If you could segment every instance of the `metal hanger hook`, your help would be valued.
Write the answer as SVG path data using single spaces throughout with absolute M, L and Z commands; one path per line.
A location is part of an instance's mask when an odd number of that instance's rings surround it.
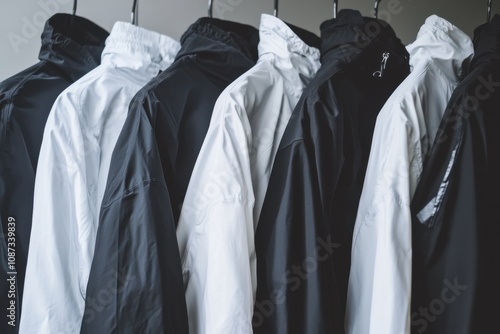
M 337 18 L 338 8 L 338 0 L 333 0 L 333 18 Z
M 380 0 L 375 0 L 374 9 L 374 14 L 376 19 L 378 19 L 378 13 L 379 3 L 382 1 Z
M 76 15 L 77 7 L 77 0 L 74 0 L 73 6 L 72 15 Z
M 488 0 L 487 7 L 487 22 L 490 22 L 491 18 L 492 2 L 492 0 Z
M 211 18 L 213 18 L 213 0 L 209 0 L 208 3 L 208 16 Z
M 137 25 L 138 23 L 138 0 L 134 0 L 131 14 L 131 22 L 133 25 Z
M 277 17 L 278 17 L 279 1 L 280 0 L 275 0 L 274 3 L 274 16 Z

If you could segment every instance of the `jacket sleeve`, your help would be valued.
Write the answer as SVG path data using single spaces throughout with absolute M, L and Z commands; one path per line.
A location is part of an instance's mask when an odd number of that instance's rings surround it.
M 416 146 L 411 142 L 412 130 L 401 109 L 402 107 L 397 103 L 388 110 L 383 110 L 377 120 L 364 186 L 360 201 L 353 237 L 351 266 L 349 282 L 346 320 L 347 334 L 401 333 L 410 333 L 409 315 L 410 311 L 412 251 L 411 242 L 411 225 L 410 202 L 413 191 L 412 185 L 417 183 L 411 179 L 419 176 L 414 166 L 420 160 L 414 153 Z
M 55 334 L 70 334 L 79 332 L 83 311 L 86 285 L 94 243 L 92 239 L 95 227 L 92 212 L 92 189 L 88 189 L 86 183 L 86 166 L 86 152 L 83 146 L 84 140 L 78 117 L 78 104 L 73 94 L 64 92 L 55 102 L 47 122 L 42 143 L 35 183 L 34 204 L 31 236 L 26 273 L 25 289 L 19 333 Z
M 199 334 L 208 333 L 252 333 L 251 323 L 256 283 L 255 264 L 254 233 L 252 213 L 254 202 L 249 156 L 250 138 L 250 127 L 246 113 L 230 96 L 224 96 L 217 101 L 209 129 L 192 174 L 182 209 L 177 231 L 184 275 L 190 332 Z
M 304 94 L 294 111 L 283 136 L 273 167 L 255 237 L 256 244 L 258 281 L 253 319 L 254 334 L 329 333 L 344 333 L 344 323 L 340 299 L 338 277 L 335 272 L 336 257 L 342 250 L 341 238 L 334 231 L 340 224 L 332 218 L 331 205 L 344 162 L 343 123 L 343 113 L 330 80 L 317 89 Z
M 125 190 L 121 199 L 113 198 L 112 202 L 103 203 L 96 246 L 96 256 L 93 262 L 87 290 L 81 333 L 119 333 L 123 334 L 152 333 L 162 334 L 167 333 L 188 334 L 188 326 L 179 255 L 175 232 L 175 226 L 171 209 L 168 205 L 169 197 L 167 188 L 163 182 L 150 180 L 134 184 L 133 188 Z
M 163 159 L 160 153 L 167 154 L 158 144 L 164 137 L 164 131 L 155 132 L 156 127 L 164 129 L 159 122 L 158 107 L 154 100 L 146 98 L 145 90 L 137 94 L 131 102 L 127 118 L 113 152 L 106 188 L 101 207 L 93 261 L 86 291 L 85 310 L 80 334 L 111 333 L 129 334 L 144 333 L 162 334 L 167 333 L 188 334 L 188 324 L 180 259 L 169 192 L 165 183 L 162 169 L 168 159 Z

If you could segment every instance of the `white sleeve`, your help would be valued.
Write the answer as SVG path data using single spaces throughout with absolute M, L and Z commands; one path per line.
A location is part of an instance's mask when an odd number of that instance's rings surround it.
M 251 144 L 250 126 L 245 111 L 229 97 L 220 97 L 216 104 L 208 132 L 195 165 L 183 205 L 177 231 L 178 239 L 183 266 L 190 332 L 200 334 L 253 333 L 251 324 L 256 284 L 256 269 L 252 210 L 254 205 L 254 198 L 249 157 L 249 148 Z
M 84 146 L 84 136 L 77 111 L 78 107 L 77 98 L 63 92 L 55 102 L 46 124 L 40 154 L 35 183 L 33 218 L 20 325 L 20 334 L 66 334 L 79 333 L 83 316 L 85 292 L 94 244 L 91 239 L 94 234 L 95 225 L 92 201 L 92 190 L 88 190 L 86 179 L 87 158 Z
M 396 334 L 410 333 L 409 315 L 410 311 L 412 257 L 411 234 L 411 218 L 410 211 L 411 189 L 410 185 L 412 153 L 410 136 L 412 131 L 398 105 L 391 110 L 385 110 L 377 121 L 368 166 L 354 230 L 346 318 L 346 329 L 349 334 Z

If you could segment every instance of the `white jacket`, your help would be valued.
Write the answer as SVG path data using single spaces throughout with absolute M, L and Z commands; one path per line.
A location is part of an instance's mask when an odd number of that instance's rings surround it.
M 410 333 L 410 309 L 412 254 L 410 204 L 422 170 L 425 157 L 436 137 L 440 122 L 452 93 L 459 82 L 463 62 L 473 54 L 473 46 L 469 37 L 457 28 L 443 19 L 434 15 L 429 17 L 419 31 L 416 41 L 407 47 L 410 57 L 411 73 L 390 97 L 378 116 L 363 189 L 354 230 L 352 249 L 352 260 L 349 283 L 346 322 L 347 334 L 395 334 Z
M 54 104 L 46 124 L 36 176 L 32 227 L 20 324 L 20 334 L 66 334 L 79 333 L 84 310 L 86 288 L 93 256 L 98 224 L 99 211 L 107 180 L 112 153 L 126 118 L 129 104 L 135 94 L 151 79 L 171 64 L 180 47 L 179 43 L 170 38 L 124 22 L 116 22 L 106 42 L 101 64 L 68 88 L 59 96 Z
M 254 242 L 254 232 L 266 191 L 275 155 L 289 118 L 305 87 L 319 69 L 320 50 L 308 46 L 283 22 L 275 17 L 263 13 L 260 28 L 259 59 L 256 65 L 230 85 L 220 96 L 214 108 L 210 126 L 193 171 L 182 209 L 177 233 L 185 281 L 190 333 L 202 334 L 252 333 L 252 318 L 256 287 L 256 258 Z

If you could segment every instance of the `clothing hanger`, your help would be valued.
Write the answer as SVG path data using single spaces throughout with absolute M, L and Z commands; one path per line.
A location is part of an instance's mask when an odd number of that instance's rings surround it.
M 131 14 L 131 23 L 134 25 L 138 25 L 138 0 L 134 0 L 133 2 L 133 6 Z
M 208 3 L 208 14 L 210 18 L 213 18 L 213 0 L 209 0 Z
M 487 9 L 487 22 L 490 22 L 491 17 L 492 1 L 493 0 L 488 0 Z
M 75 24 L 75 20 L 77 8 L 77 0 L 74 0 L 73 5 L 72 13 L 68 29 L 71 34 L 75 33 L 75 28 L 76 30 Z
M 277 17 L 278 17 L 278 12 L 279 0 L 275 0 L 274 3 L 274 16 Z
M 382 1 L 380 0 L 375 0 L 374 11 L 376 20 L 377 18 L 378 20 L 378 11 L 379 3 Z
M 333 18 L 337 18 L 338 6 L 338 0 L 334 0 L 333 3 Z

